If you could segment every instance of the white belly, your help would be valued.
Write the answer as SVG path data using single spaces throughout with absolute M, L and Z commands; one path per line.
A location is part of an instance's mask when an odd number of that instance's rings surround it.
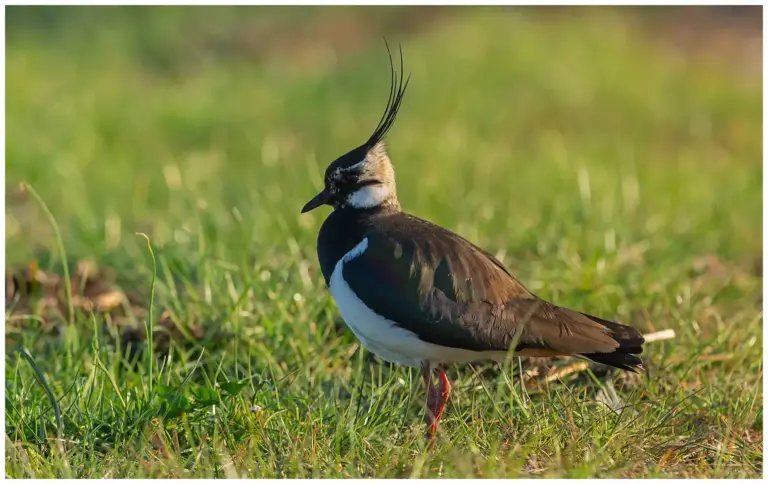
M 462 349 L 440 346 L 420 340 L 416 334 L 398 326 L 394 322 L 375 313 L 360 300 L 343 278 L 342 270 L 345 263 L 363 254 L 368 246 L 368 241 L 365 237 L 359 244 L 341 258 L 334 268 L 329 283 L 329 289 L 345 322 L 364 346 L 379 357 L 387 361 L 407 366 L 419 367 L 424 361 L 432 364 L 465 362 L 491 359 L 502 362 L 506 356 L 505 352 L 494 351 L 490 352 L 479 352 Z

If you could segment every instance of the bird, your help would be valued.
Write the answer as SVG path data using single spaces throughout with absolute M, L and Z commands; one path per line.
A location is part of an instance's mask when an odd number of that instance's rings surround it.
M 342 318 L 363 346 L 382 360 L 404 366 L 420 368 L 427 396 L 426 407 L 427 438 L 433 442 L 451 392 L 451 384 L 444 370 L 451 364 L 485 361 L 502 362 L 511 355 L 522 357 L 575 356 L 634 373 L 644 367 L 640 358 L 645 340 L 641 333 L 630 326 L 551 303 L 533 294 L 493 255 L 452 231 L 404 211 L 398 201 L 394 168 L 388 154 L 384 139 L 398 116 L 410 78 L 404 79 L 403 53 L 400 46 L 400 70 L 396 70 L 391 50 L 385 39 L 390 67 L 390 87 L 387 104 L 377 126 L 366 141 L 331 162 L 325 172 L 323 189 L 302 207 L 302 214 L 328 204 L 332 209 L 320 228 L 317 240 L 317 255 L 325 282 Z

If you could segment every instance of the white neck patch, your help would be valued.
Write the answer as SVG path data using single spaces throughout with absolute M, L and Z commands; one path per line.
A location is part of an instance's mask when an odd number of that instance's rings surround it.
M 392 195 L 391 191 L 389 187 L 384 184 L 378 183 L 377 184 L 365 186 L 355 191 L 348 199 L 348 204 L 356 208 L 371 208 L 380 205 Z

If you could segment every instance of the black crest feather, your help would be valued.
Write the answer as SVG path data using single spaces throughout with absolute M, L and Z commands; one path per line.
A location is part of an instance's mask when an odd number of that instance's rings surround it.
M 395 69 L 392 54 L 386 39 L 384 40 L 390 62 L 391 77 L 390 90 L 387 104 L 383 115 L 373 133 L 364 146 L 367 148 L 371 148 L 381 141 L 394 123 L 401 105 L 406 90 L 410 79 L 410 75 L 404 80 L 404 69 L 403 62 L 402 47 L 399 45 L 400 61 L 400 73 Z

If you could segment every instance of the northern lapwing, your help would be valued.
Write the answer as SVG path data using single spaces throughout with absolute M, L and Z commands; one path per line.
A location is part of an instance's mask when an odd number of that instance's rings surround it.
M 635 371 L 641 367 L 643 336 L 631 327 L 547 302 L 528 291 L 497 258 L 453 232 L 403 211 L 397 199 L 394 170 L 383 140 L 396 119 L 410 78 L 403 80 L 402 49 L 400 53 L 400 75 L 395 68 L 388 46 L 391 80 L 388 103 L 377 127 L 367 141 L 333 161 L 325 172 L 324 189 L 303 207 L 302 214 L 327 204 L 334 208 L 321 227 L 317 242 L 317 252 L 323 276 L 343 319 L 364 346 L 383 360 L 421 369 L 427 392 L 427 421 L 430 440 L 435 435 L 451 390 L 443 365 L 454 363 L 486 360 L 503 361 L 508 355 L 545 357 L 572 355 L 621 369 Z M 438 384 L 433 383 L 432 370 L 438 371 Z

